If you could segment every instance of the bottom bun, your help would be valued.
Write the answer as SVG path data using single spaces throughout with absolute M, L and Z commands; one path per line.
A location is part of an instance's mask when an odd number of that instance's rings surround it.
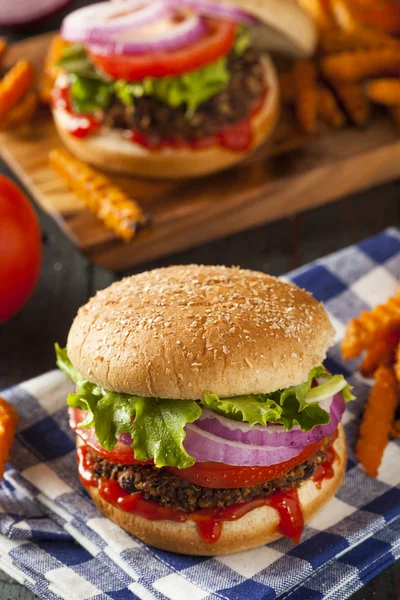
M 88 491 L 100 512 L 109 518 L 115 523 L 147 544 L 163 550 L 190 555 L 199 555 L 210 556 L 228 554 L 254 548 L 276 540 L 282 536 L 277 529 L 279 521 L 277 510 L 267 506 L 254 509 L 238 520 L 230 522 L 224 522 L 220 539 L 216 543 L 210 544 L 203 542 L 199 535 L 195 524 L 191 520 L 181 523 L 168 520 L 152 521 L 118 509 L 101 498 L 97 489 L 92 487 Z M 334 475 L 331 479 L 324 479 L 319 490 L 313 480 L 307 480 L 299 489 L 299 499 L 305 522 L 309 521 L 335 494 L 342 484 L 346 468 L 347 454 L 345 433 L 341 423 L 338 437 L 334 444 L 338 459 L 333 463 Z
M 79 159 L 105 170 L 122 174 L 165 179 L 176 179 L 202 176 L 225 169 L 241 161 L 258 147 L 270 136 L 276 125 L 279 114 L 279 88 L 276 72 L 271 60 L 266 55 L 263 59 L 265 81 L 268 88 L 265 103 L 261 109 L 252 119 L 253 142 L 249 150 L 242 152 L 233 151 L 216 145 L 205 149 L 182 149 L 166 148 L 155 151 L 151 151 L 122 137 L 121 131 L 104 127 L 99 132 L 91 134 L 84 138 L 77 138 L 67 132 L 66 125 L 69 115 L 65 110 L 53 109 L 53 116 L 58 133 L 66 147 Z

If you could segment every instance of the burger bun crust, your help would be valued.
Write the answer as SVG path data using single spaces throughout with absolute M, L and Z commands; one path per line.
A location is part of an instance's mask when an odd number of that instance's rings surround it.
M 333 340 L 334 332 L 324 308 L 308 292 L 260 272 L 221 266 L 186 265 L 153 270 L 126 278 L 101 291 L 79 310 L 69 333 L 67 344 L 68 356 L 75 368 L 90 381 L 107 390 L 141 396 L 189 400 L 202 399 L 204 392 L 212 392 L 222 398 L 251 394 L 269 393 L 305 382 L 311 369 L 322 363 Z
M 212 556 L 228 554 L 248 550 L 274 541 L 283 536 L 278 532 L 279 517 L 278 512 L 273 508 L 266 506 L 254 509 L 236 521 L 224 522 L 221 537 L 216 543 L 210 544 L 205 543 L 200 537 L 195 524 L 191 520 L 183 523 L 166 520 L 153 521 L 130 513 L 125 512 L 102 499 L 97 488 L 89 487 L 88 491 L 99 511 L 125 530 L 149 545 L 164 550 L 189 555 Z M 345 473 L 347 456 L 346 441 L 343 425 L 339 424 L 339 434 L 333 445 L 337 454 L 337 458 L 333 464 L 334 474 L 333 478 L 323 480 L 320 490 L 312 480 L 305 481 L 298 491 L 301 508 L 306 523 L 310 521 L 314 516 L 335 494 L 342 484 Z

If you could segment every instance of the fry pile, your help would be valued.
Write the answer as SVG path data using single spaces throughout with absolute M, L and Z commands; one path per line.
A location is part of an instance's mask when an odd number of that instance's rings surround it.
M 2 479 L 8 459 L 9 451 L 11 447 L 18 422 L 18 416 L 14 408 L 3 399 L 0 396 L 0 480 Z
M 38 95 L 34 89 L 35 81 L 35 75 L 31 63 L 27 60 L 21 59 L 0 78 L 0 129 L 5 130 L 9 130 L 27 123 L 31 120 L 37 109 L 38 105 Z M 2 38 L 0 38 L 0 69 L 2 65 L 2 60 L 7 50 L 7 42 Z
M 75 158 L 65 150 L 57 149 L 51 151 L 49 157 L 50 165 L 55 172 L 62 177 L 68 188 L 72 191 L 84 202 L 88 209 L 110 229 L 117 236 L 127 242 L 132 240 L 139 229 L 147 225 L 147 219 L 138 203 L 127 195 L 118 187 L 112 184 L 110 180 L 84 163 Z
M 356 456 L 371 477 L 377 476 L 383 453 L 390 437 L 400 438 L 400 420 L 396 420 L 396 411 L 399 405 L 400 379 L 400 287 L 397 294 L 389 299 L 385 304 L 379 305 L 370 311 L 365 311 L 357 318 L 349 322 L 342 344 L 342 353 L 345 360 L 357 357 L 363 352 L 365 353 L 360 369 L 361 373 L 367 377 L 374 377 L 375 381 L 367 402 L 361 424 L 356 449 Z
M 316 22 L 319 33 L 319 44 L 316 56 L 311 60 L 301 60 L 289 71 L 281 74 L 281 87 L 283 100 L 294 112 L 298 124 L 304 133 L 311 134 L 317 132 L 319 121 L 333 128 L 340 128 L 349 123 L 358 127 L 364 127 L 370 122 L 374 104 L 387 107 L 396 125 L 400 128 L 400 3 L 394 0 L 297 0 L 302 7 Z

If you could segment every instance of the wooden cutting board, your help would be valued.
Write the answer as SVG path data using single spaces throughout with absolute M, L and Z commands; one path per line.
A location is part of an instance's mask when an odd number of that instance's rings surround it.
M 213 240 L 329 202 L 344 196 L 400 177 L 400 139 L 390 120 L 384 117 L 376 118 L 368 129 L 362 131 L 350 128 L 334 132 L 329 131 L 311 140 L 305 140 L 299 136 L 287 138 L 287 132 L 281 128 L 274 143 L 262 148 L 244 164 L 224 173 L 201 179 L 177 182 L 156 182 L 133 178 L 110 176 L 114 181 L 140 202 L 151 219 L 151 228 L 141 232 L 131 243 L 126 244 L 117 239 L 88 211 L 77 197 L 68 191 L 64 183 L 48 166 L 48 152 L 61 144 L 49 113 L 45 107 L 38 116 L 33 126 L 8 133 L 0 133 L 0 155 L 21 179 L 38 203 L 56 219 L 62 229 L 91 261 L 107 269 L 120 270 L 163 256 Z M 28 57 L 39 72 L 43 62 L 51 35 L 45 34 L 14 44 L 7 55 L 7 64 L 11 65 L 20 57 Z

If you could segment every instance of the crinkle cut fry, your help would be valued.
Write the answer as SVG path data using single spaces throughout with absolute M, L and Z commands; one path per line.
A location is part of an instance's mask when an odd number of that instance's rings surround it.
M 378 367 L 384 365 L 388 366 L 394 363 L 396 349 L 399 344 L 400 338 L 400 329 L 390 334 L 384 338 L 378 340 L 367 349 L 366 354 L 360 367 L 360 372 L 366 377 L 371 377 Z
M 344 359 L 347 360 L 357 357 L 363 351 L 376 341 L 392 332 L 400 327 L 400 292 L 389 299 L 386 304 L 382 304 L 369 311 L 365 311 L 357 318 L 351 320 L 347 326 L 346 332 L 341 346 Z
M 297 119 L 301 127 L 304 132 L 310 134 L 315 132 L 317 123 L 317 114 L 318 102 L 316 80 L 316 67 L 311 61 L 305 60 L 299 60 L 296 64 L 293 70 L 293 74 L 295 97 L 295 108 Z
M 376 477 L 389 437 L 398 401 L 398 383 L 396 379 L 394 371 L 391 367 L 380 366 L 375 374 L 376 382 L 370 393 L 365 409 L 360 428 L 359 435 L 356 447 L 356 457 L 371 477 Z
M 370 103 L 363 90 L 360 84 L 356 83 L 345 83 L 337 82 L 332 85 L 342 106 L 350 121 L 355 125 L 359 127 L 364 127 L 369 121 L 371 113 L 371 108 Z
M 30 62 L 26 60 L 21 60 L 16 63 L 14 67 L 8 71 L 4 77 L 0 82 L 0 121 L 7 112 L 16 104 L 17 104 L 26 93 L 34 84 L 34 73 Z
M 13 441 L 19 418 L 17 413 L 13 407 L 0 396 L 0 480 L 2 479 L 8 459 L 11 446 Z
M 59 149 L 51 151 L 49 157 L 50 165 L 64 180 L 68 186 L 103 223 L 119 237 L 127 241 L 132 240 L 138 229 L 147 224 L 147 220 L 139 205 L 119 188 L 111 183 L 108 179 L 74 157 L 66 151 Z
M 358 82 L 371 77 L 396 76 L 400 75 L 400 49 L 384 47 L 380 48 L 367 50 L 363 49 L 352 52 L 343 52 L 324 57 L 321 62 L 322 71 L 325 77 L 331 81 Z

